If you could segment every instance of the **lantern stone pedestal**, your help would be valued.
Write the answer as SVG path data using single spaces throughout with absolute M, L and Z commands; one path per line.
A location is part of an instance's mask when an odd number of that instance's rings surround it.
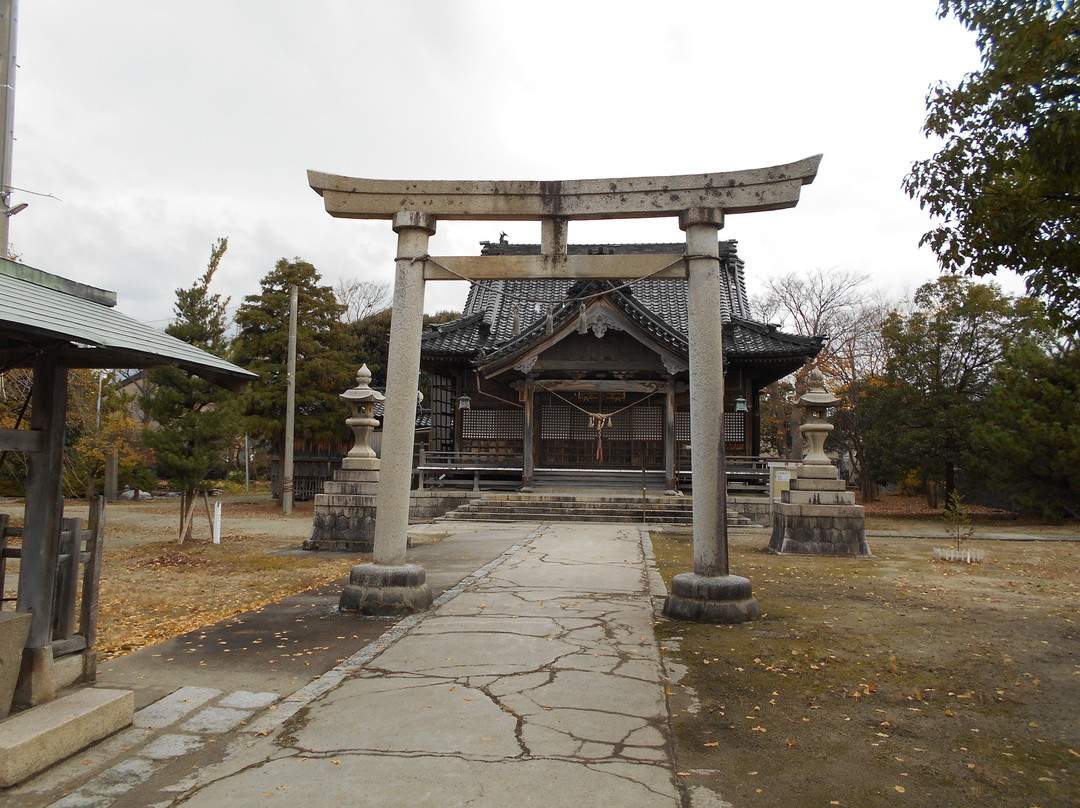
M 342 468 L 333 472 L 333 479 L 324 483 L 324 492 L 316 495 L 313 526 L 310 536 L 303 544 L 303 549 L 372 553 L 376 513 L 376 497 L 379 479 L 380 462 L 370 444 L 371 431 L 379 424 L 373 413 L 374 403 L 385 400 L 383 394 L 370 388 L 371 373 L 365 363 L 357 373 L 357 386 L 338 396 L 352 405 L 354 413 L 345 422 L 354 431 L 354 445 L 342 462 Z
M 769 549 L 776 554 L 821 554 L 872 557 L 865 536 L 865 520 L 863 507 L 855 505 L 854 493 L 846 491 L 846 485 L 824 451 L 824 441 L 834 427 L 825 420 L 825 409 L 838 404 L 840 400 L 825 390 L 823 374 L 816 369 L 810 374 L 810 390 L 795 403 L 807 412 L 805 422 L 799 427 L 810 447 L 796 478 L 791 480 L 790 489 L 782 492 L 781 501 L 773 503 L 773 526 Z

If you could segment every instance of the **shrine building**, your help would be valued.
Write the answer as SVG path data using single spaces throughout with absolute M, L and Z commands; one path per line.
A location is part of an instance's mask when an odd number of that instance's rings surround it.
M 692 490 L 687 279 L 665 277 L 634 280 L 506 279 L 472 282 L 461 318 L 427 329 L 421 341 L 421 368 L 430 375 L 431 436 L 417 467 L 423 485 L 454 484 L 462 469 L 483 469 L 485 484 L 527 490 L 551 488 L 618 488 L 638 485 L 647 478 L 649 489 Z M 719 241 L 724 368 L 723 426 L 728 468 L 753 467 L 761 452 L 761 426 L 757 403 L 760 390 L 816 357 L 826 337 L 789 334 L 752 319 L 745 286 L 743 262 L 733 241 Z M 567 245 L 567 255 L 667 255 L 683 253 L 683 244 L 634 244 L 626 245 Z M 540 256 L 541 245 L 500 243 L 483 242 L 483 256 Z

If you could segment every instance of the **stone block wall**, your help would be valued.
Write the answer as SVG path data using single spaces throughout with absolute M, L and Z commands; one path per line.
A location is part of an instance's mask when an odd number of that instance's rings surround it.
M 865 537 L 864 510 L 861 506 L 849 505 L 806 505 L 777 502 L 774 506 L 771 537 L 769 549 L 777 554 L 802 554 L 872 556 Z
M 770 502 L 767 497 L 729 496 L 727 500 L 728 509 L 737 513 L 741 516 L 745 517 L 757 525 L 766 527 L 770 524 L 771 514 Z
M 312 533 L 302 547 L 307 550 L 340 551 L 367 553 L 373 552 L 376 509 L 374 505 L 375 497 L 317 494 Z
M 478 495 L 472 492 L 432 489 L 418 490 L 411 491 L 409 515 L 409 522 L 423 522 L 430 521 L 466 503 Z

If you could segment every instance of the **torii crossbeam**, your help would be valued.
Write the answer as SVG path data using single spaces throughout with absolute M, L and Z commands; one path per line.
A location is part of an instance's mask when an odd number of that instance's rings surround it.
M 788 164 L 740 171 L 676 176 L 562 181 L 425 181 L 363 179 L 308 171 L 309 185 L 323 197 L 327 213 L 338 218 L 389 219 L 398 237 L 383 436 L 382 465 L 374 543 L 374 563 L 354 568 L 351 584 L 371 591 L 363 611 L 379 613 L 423 609 L 431 602 L 422 567 L 405 564 L 414 425 L 425 280 L 516 277 L 633 278 L 687 276 L 693 487 L 694 572 L 676 576 L 665 610 L 674 617 L 732 623 L 761 615 L 747 579 L 729 574 L 722 417 L 723 373 L 718 237 L 725 215 L 785 209 L 796 206 L 802 186 L 815 180 L 821 154 Z M 654 274 L 680 256 L 567 256 L 567 227 L 570 220 L 676 217 L 686 234 L 685 262 L 663 275 Z M 542 256 L 430 257 L 426 248 L 439 220 L 533 220 L 542 222 Z

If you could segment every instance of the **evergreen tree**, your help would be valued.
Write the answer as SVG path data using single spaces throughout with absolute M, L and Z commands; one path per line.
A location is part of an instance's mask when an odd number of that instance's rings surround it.
M 973 431 L 973 448 L 969 463 L 991 491 L 1005 495 L 1015 509 L 1054 521 L 1069 517 L 1080 520 L 1080 352 L 1076 345 L 1050 348 L 1026 341 L 1009 351 L 996 375 L 996 379 Z
M 271 443 L 282 453 L 286 415 L 290 285 L 298 286 L 295 434 L 298 440 L 334 441 L 347 437 L 348 431 L 344 424 L 347 412 L 338 398 L 339 394 L 354 385 L 357 367 L 352 332 L 341 322 L 342 308 L 330 286 L 322 285 L 320 276 L 313 265 L 298 258 L 291 261 L 283 258 L 261 281 L 262 292 L 247 296 L 235 316 L 239 331 L 234 346 L 234 362 L 260 375 L 259 380 L 252 383 L 244 399 L 244 414 L 249 432 Z
M 1009 298 L 997 286 L 978 284 L 960 276 L 946 275 L 917 289 L 913 310 L 907 317 L 893 311 L 882 328 L 887 360 L 884 374 L 868 381 L 859 402 L 870 464 L 880 482 L 900 482 L 913 472 L 925 484 L 944 483 L 947 495 L 955 491 L 955 470 L 970 448 L 973 427 L 1006 347 L 1026 334 L 1047 333 L 1042 307 L 1031 298 Z
M 355 350 L 359 361 L 367 364 L 373 376 L 371 384 L 377 388 L 385 388 L 389 338 L 392 316 L 392 308 L 387 308 L 349 324 L 355 339 Z
M 181 490 L 180 541 L 190 538 L 192 517 L 198 491 L 206 490 L 208 477 L 214 472 L 223 473 L 225 453 L 239 431 L 238 397 L 226 390 L 174 367 L 164 367 L 148 371 L 150 386 L 143 398 L 143 408 L 159 427 L 145 431 L 144 440 L 154 451 L 158 472 Z M 227 308 L 228 300 L 209 292 L 209 285 L 227 248 L 227 239 L 221 238 L 214 244 L 207 270 L 189 289 L 176 289 L 175 322 L 166 328 L 167 333 L 214 355 L 223 356 L 229 349 Z

